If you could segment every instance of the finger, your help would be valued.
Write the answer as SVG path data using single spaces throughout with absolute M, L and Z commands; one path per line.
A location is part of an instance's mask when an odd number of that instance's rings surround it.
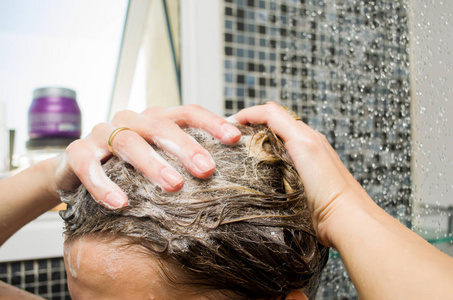
M 137 133 L 150 143 L 154 143 L 158 147 L 175 156 L 185 167 L 185 168 L 195 176 L 201 178 L 207 178 L 215 171 L 215 163 L 208 151 L 202 147 L 191 137 L 172 121 L 166 118 L 159 118 L 156 116 L 139 115 L 139 117 L 130 112 L 124 112 L 120 117 L 122 126 L 127 126 Z M 131 148 L 125 143 L 124 148 Z
M 233 116 L 233 119 L 242 124 L 266 124 L 285 142 L 285 147 L 294 163 L 308 192 L 311 189 L 309 184 L 316 176 L 324 168 L 320 167 L 330 164 L 331 160 L 330 150 L 326 152 L 326 148 L 331 148 L 326 139 L 319 133 L 301 121 L 297 121 L 276 103 L 271 102 L 266 104 L 245 109 Z
M 116 134 L 112 142 L 112 147 L 116 155 L 121 159 L 131 164 L 153 183 L 161 187 L 167 191 L 172 192 L 180 189 L 184 184 L 184 178 L 175 170 L 137 133 L 131 130 L 122 130 Z M 114 130 L 113 126 L 110 131 Z
M 241 132 L 233 125 L 224 119 L 205 109 L 198 105 L 187 105 L 185 106 L 181 106 L 170 108 L 151 108 L 144 111 L 143 114 L 152 116 L 157 114 L 161 117 L 170 119 L 181 127 L 191 127 L 201 129 L 207 132 L 212 136 L 218 139 L 223 143 L 229 145 L 237 143 L 241 136 Z
M 294 163 L 305 186 L 308 199 L 315 199 L 314 194 L 320 192 L 318 188 L 320 182 L 324 182 L 325 186 L 336 187 L 345 185 L 345 180 L 352 181 L 352 177 L 345 167 L 336 153 L 322 134 L 312 129 L 307 125 L 301 121 L 297 121 L 276 103 L 269 103 L 245 109 L 234 115 L 234 119 L 239 123 L 262 124 L 266 124 L 285 142 L 285 147 Z M 327 193 L 325 187 L 322 192 Z
M 88 191 L 96 201 L 105 207 L 112 209 L 120 208 L 128 204 L 128 200 L 127 197 L 120 187 L 111 181 L 106 175 L 103 170 L 100 162 L 96 154 L 100 152 L 101 150 L 87 140 L 80 140 L 75 142 L 74 142 L 67 148 L 66 152 L 68 159 L 67 163 Z
M 93 146 L 92 149 L 96 160 L 102 163 L 111 157 L 112 155 L 107 146 L 108 137 L 111 131 L 115 130 L 110 124 L 106 123 L 100 123 L 95 126 L 92 131 L 85 139 L 87 142 Z
M 273 102 L 269 102 L 265 104 L 244 109 L 229 118 L 230 122 L 237 122 L 241 124 L 266 124 L 285 142 L 289 141 L 296 138 L 300 139 L 304 137 L 313 138 L 317 133 L 307 125 L 301 121 L 297 121 L 278 104 Z

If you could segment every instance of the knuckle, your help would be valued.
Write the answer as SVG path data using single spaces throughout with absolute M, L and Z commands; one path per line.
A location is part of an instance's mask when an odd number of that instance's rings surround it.
M 315 132 L 308 134 L 304 137 L 303 142 L 305 149 L 310 152 L 319 152 L 322 148 L 324 143 L 323 139 L 325 139 L 322 134 L 316 133 L 318 132 Z
M 72 142 L 66 147 L 65 152 L 68 155 L 74 153 L 72 152 L 76 152 L 76 149 L 80 147 L 82 143 L 82 140 L 76 140 Z
M 119 111 L 115 113 L 113 119 L 112 118 L 112 123 L 116 125 L 128 119 L 132 116 L 136 114 L 136 113 L 130 110 L 122 110 L 124 111 Z
M 157 114 L 162 111 L 163 108 L 161 107 L 155 106 L 153 107 L 149 107 L 145 109 L 142 113 L 142 114 L 146 115 L 150 115 Z
M 193 156 L 197 153 L 201 153 L 205 154 L 207 151 L 200 145 L 197 142 L 193 141 L 188 141 L 181 146 L 181 153 L 182 153 L 188 156 Z
M 136 146 L 136 145 L 139 141 L 139 136 L 135 132 L 129 131 L 123 131 L 116 135 L 115 139 L 113 140 L 115 151 L 120 151 L 124 149 L 129 146 L 132 147 Z
M 167 118 L 158 118 L 154 119 L 155 118 L 148 120 L 149 124 L 150 125 L 151 125 L 153 129 L 156 128 L 159 130 L 170 126 L 174 126 L 175 124 L 173 121 Z
M 84 139 L 79 139 L 72 142 L 66 147 L 65 151 L 65 155 L 68 157 L 78 156 L 81 152 L 86 151 L 87 147 L 87 141 Z
M 92 133 L 95 133 L 93 134 L 104 132 L 110 128 L 111 128 L 111 125 L 110 125 L 106 123 L 98 123 L 100 124 L 96 124 L 93 128 Z
M 197 104 L 189 104 L 184 107 L 188 108 L 186 109 L 192 111 L 197 111 L 204 110 L 204 108 Z
M 189 119 L 193 118 L 195 116 L 199 116 L 201 112 L 202 113 L 206 112 L 207 110 L 201 106 L 197 104 L 189 104 L 185 106 L 184 106 L 182 110 L 181 109 L 181 114 L 183 118 L 188 120 Z
M 274 102 L 267 102 L 264 106 L 265 110 L 267 114 L 274 114 L 281 110 L 281 106 L 278 104 Z
M 271 101 L 270 101 L 266 103 L 265 106 L 266 107 L 274 110 L 278 108 L 281 108 L 281 105 L 276 103 L 277 102 Z
M 154 137 L 162 135 L 164 132 L 168 132 L 168 128 L 169 129 L 173 127 L 177 127 L 177 125 L 172 121 L 168 119 L 164 118 L 153 118 L 145 121 L 146 123 L 146 128 L 150 128 L 148 129 L 142 133 L 145 138 L 153 140 L 155 138 Z
M 89 166 L 91 162 L 90 160 L 85 159 L 83 160 L 77 161 L 74 163 L 73 163 L 71 167 L 78 178 L 83 178 L 85 174 L 88 174 L 89 172 Z
M 265 103 L 265 106 L 271 106 L 275 107 L 275 106 L 279 107 L 281 106 L 274 101 L 269 101 Z

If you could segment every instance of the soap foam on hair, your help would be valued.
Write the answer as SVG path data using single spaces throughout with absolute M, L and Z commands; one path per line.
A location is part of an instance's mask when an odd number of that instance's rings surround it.
M 129 199 L 129 205 L 118 210 L 110 210 L 96 204 L 82 187 L 76 192 L 69 193 L 63 199 L 69 206 L 63 214 L 68 241 L 90 234 L 104 235 L 115 238 L 124 237 L 130 245 L 145 247 L 149 253 L 163 259 L 175 260 L 178 268 L 182 267 L 186 270 L 193 270 L 185 280 L 203 282 L 221 289 L 229 289 L 234 285 L 265 294 L 276 295 L 302 288 L 310 281 L 317 282 L 320 273 L 319 269 L 306 266 L 324 266 L 329 250 L 318 244 L 300 179 L 282 143 L 266 126 L 238 126 L 243 136 L 235 146 L 225 146 L 202 130 L 185 129 L 211 154 L 217 166 L 213 175 L 207 179 L 199 179 L 192 176 L 175 156 L 155 147 L 156 152 L 184 177 L 185 185 L 181 191 L 169 193 L 152 183 L 132 166 L 114 157 L 103 166 L 107 176 L 123 190 Z M 291 187 L 289 195 L 286 182 Z M 244 270 L 244 265 L 253 266 Z M 176 145 L 170 142 L 170 148 Z

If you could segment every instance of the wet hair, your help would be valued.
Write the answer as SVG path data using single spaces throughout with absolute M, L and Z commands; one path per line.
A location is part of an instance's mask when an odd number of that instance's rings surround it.
M 266 126 L 238 126 L 244 136 L 236 146 L 226 146 L 200 130 L 186 129 L 189 134 L 210 152 L 216 163 L 216 172 L 208 179 L 199 179 L 192 176 L 175 158 L 161 150 L 155 150 L 185 177 L 185 185 L 180 192 L 169 193 L 154 185 L 130 165 L 113 157 L 103 167 L 107 175 L 124 190 L 129 199 L 129 205 L 119 210 L 109 210 L 96 203 L 83 186 L 74 192 L 62 192 L 62 200 L 69 205 L 61 214 L 65 222 L 66 243 L 84 236 L 94 236 L 126 239 L 130 245 L 138 245 L 163 262 L 182 272 L 166 276 L 169 284 L 195 291 L 221 291 L 226 299 L 273 299 L 297 289 L 302 289 L 310 299 L 314 298 L 320 278 L 320 274 L 327 261 L 329 249 L 318 243 L 300 178 L 280 139 Z

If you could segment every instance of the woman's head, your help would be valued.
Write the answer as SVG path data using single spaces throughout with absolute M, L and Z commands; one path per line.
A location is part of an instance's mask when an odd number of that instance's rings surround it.
M 280 140 L 265 126 L 239 126 L 244 136 L 235 147 L 225 146 L 201 131 L 188 129 L 188 133 L 210 152 L 216 163 L 216 171 L 211 178 L 202 180 L 193 177 L 175 159 L 156 149 L 185 179 L 185 186 L 180 192 L 170 194 L 153 185 L 130 165 L 113 158 L 103 166 L 107 175 L 125 191 L 129 199 L 129 206 L 115 211 L 104 208 L 95 202 L 83 187 L 73 193 L 63 193 L 63 200 L 68 203 L 68 209 L 61 214 L 66 224 L 66 259 L 70 284 L 76 289 L 81 286 L 121 278 L 122 284 L 135 276 L 139 279 L 131 280 L 138 284 L 141 277 L 146 284 L 136 286 L 133 290 L 144 289 L 147 296 L 152 294 L 158 299 L 165 299 L 156 293 L 158 288 L 172 299 L 179 298 L 181 292 L 188 297 L 210 297 L 214 299 L 269 299 L 301 288 L 310 297 L 315 293 L 321 271 L 327 260 L 328 250 L 317 242 L 300 179 Z M 81 278 L 81 270 L 96 278 L 88 280 Z

